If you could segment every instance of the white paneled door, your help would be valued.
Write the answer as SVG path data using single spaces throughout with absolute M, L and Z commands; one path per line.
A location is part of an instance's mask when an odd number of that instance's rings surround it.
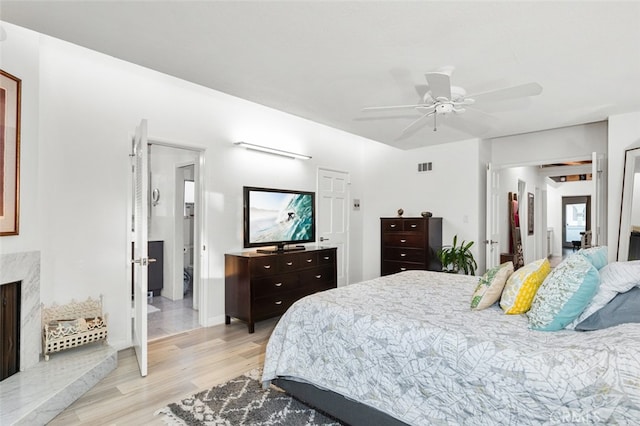
M 499 254 L 500 250 L 499 241 L 499 194 L 499 179 L 498 172 L 492 166 L 490 162 L 487 166 L 487 187 L 486 202 L 487 206 L 486 225 L 486 268 L 487 270 L 499 264 Z
M 148 271 L 148 184 L 147 127 L 147 120 L 142 120 L 135 133 L 133 141 L 133 169 L 134 212 L 133 223 L 133 264 L 134 272 L 133 277 L 134 301 L 132 338 L 141 376 L 147 376 L 147 299 L 148 283 L 147 279 Z
M 318 209 L 317 232 L 319 245 L 337 247 L 337 281 L 339 287 L 348 284 L 348 233 L 349 173 L 323 169 L 318 169 Z

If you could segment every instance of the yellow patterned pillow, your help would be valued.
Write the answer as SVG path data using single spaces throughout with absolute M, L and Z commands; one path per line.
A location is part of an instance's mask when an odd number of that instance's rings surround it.
M 546 258 L 532 262 L 517 270 L 509 277 L 501 296 L 500 305 L 506 314 L 521 314 L 527 312 L 530 308 L 534 297 L 538 289 L 550 271 L 550 264 Z

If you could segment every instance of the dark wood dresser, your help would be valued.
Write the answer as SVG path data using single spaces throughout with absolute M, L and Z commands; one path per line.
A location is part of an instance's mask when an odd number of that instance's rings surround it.
M 410 218 L 381 218 L 381 275 L 387 275 L 411 269 L 416 270 L 427 270 L 440 271 L 442 267 L 436 253 L 442 246 L 442 218 L 424 218 L 420 217 Z
M 283 314 L 296 300 L 313 293 L 337 287 L 336 248 L 309 248 L 303 251 L 268 254 L 249 252 L 225 254 L 225 323 L 229 325 L 231 317 L 247 322 L 249 333 L 253 333 L 255 322 Z

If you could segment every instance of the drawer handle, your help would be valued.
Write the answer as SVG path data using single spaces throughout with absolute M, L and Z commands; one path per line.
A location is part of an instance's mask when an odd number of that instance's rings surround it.
M 328 260 L 331 258 L 329 256 L 325 256 L 324 259 L 324 260 Z
M 278 282 L 280 283 L 275 283 L 276 288 L 277 287 L 281 287 L 282 286 L 282 282 Z
M 314 260 L 312 259 L 306 259 L 307 264 L 308 263 L 310 263 Z
M 401 271 L 405 271 L 408 270 L 404 267 L 401 267 L 400 269 Z
M 289 266 L 293 265 L 293 263 L 291 260 L 290 262 L 286 262 L 287 266 Z
M 318 280 L 319 279 L 323 276 L 320 274 L 315 276 Z
M 413 228 L 417 227 L 417 224 L 411 224 L 412 229 Z
M 282 301 L 277 301 L 276 300 L 275 305 L 281 305 L 282 303 Z
M 396 224 L 390 224 L 391 229 L 392 228 L 395 228 L 396 226 Z
M 406 255 L 406 253 L 401 253 L 400 255 L 401 257 L 405 257 Z
M 402 243 L 406 243 L 407 240 L 405 239 L 401 239 L 400 242 Z
M 264 267 L 263 265 L 264 269 L 270 269 L 271 267 L 271 265 L 264 265 Z

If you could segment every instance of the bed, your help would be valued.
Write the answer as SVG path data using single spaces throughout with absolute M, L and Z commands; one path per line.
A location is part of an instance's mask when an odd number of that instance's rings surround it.
M 273 382 L 306 402 L 350 424 L 482 424 L 635 423 L 640 417 L 640 324 L 625 324 L 603 330 L 584 332 L 569 330 L 546 332 L 529 330 L 526 315 L 505 315 L 497 304 L 479 312 L 470 310 L 469 302 L 477 282 L 476 277 L 425 271 L 407 271 L 319 293 L 299 300 L 281 318 L 268 343 L 262 380 L 265 385 Z

